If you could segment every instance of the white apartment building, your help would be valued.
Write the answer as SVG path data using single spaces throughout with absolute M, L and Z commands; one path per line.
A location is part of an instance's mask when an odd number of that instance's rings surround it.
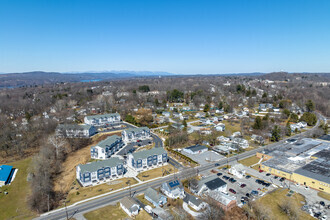
M 84 118 L 84 123 L 88 125 L 99 126 L 105 126 L 110 125 L 108 126 L 119 123 L 121 120 L 121 118 L 119 114 L 117 113 L 113 113 L 111 114 L 96 115 L 86 116 Z
M 91 158 L 96 159 L 106 159 L 111 157 L 111 155 L 112 155 L 124 146 L 124 144 L 121 137 L 117 136 L 118 135 L 113 135 L 100 142 L 95 146 L 91 147 Z
M 122 131 L 122 137 L 123 141 L 127 143 L 130 142 L 134 142 L 138 140 L 145 139 L 147 139 L 151 137 L 151 134 L 149 128 L 145 127 L 142 127 L 138 128 L 132 128 L 125 130 Z

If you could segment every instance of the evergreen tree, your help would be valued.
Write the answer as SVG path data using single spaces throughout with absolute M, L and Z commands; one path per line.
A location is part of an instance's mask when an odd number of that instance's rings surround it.
M 280 139 L 280 134 L 281 130 L 279 126 L 275 125 L 272 131 L 272 134 L 271 141 L 276 142 L 278 142 Z
M 260 116 L 257 116 L 255 120 L 255 122 L 253 126 L 254 129 L 262 129 L 262 120 Z

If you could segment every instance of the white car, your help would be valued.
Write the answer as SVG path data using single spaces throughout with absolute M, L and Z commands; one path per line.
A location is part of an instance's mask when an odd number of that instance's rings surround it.
M 148 205 L 147 204 L 144 208 L 147 213 L 151 214 L 152 212 L 152 207 Z

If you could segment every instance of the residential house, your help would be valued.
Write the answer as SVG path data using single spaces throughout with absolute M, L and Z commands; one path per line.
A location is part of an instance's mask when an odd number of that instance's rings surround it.
M 162 206 L 166 204 L 167 202 L 167 198 L 161 193 L 150 187 L 145 191 L 144 196 L 144 198 L 150 202 L 156 207 Z
M 108 158 L 124 146 L 124 144 L 121 137 L 117 136 L 118 135 L 114 135 L 109 137 L 108 137 L 104 140 L 100 142 L 95 146 L 91 147 L 91 158 L 96 159 L 106 159 Z
M 149 150 L 145 150 L 133 153 L 128 154 L 127 161 L 127 165 L 133 169 L 137 171 L 142 171 L 162 166 L 167 164 L 168 159 L 167 152 L 161 147 L 156 147 L 158 148 L 153 148 Z
M 76 168 L 76 176 L 77 180 L 81 183 L 82 186 L 86 186 L 93 185 L 100 183 L 102 181 L 109 181 L 109 180 L 118 178 L 123 176 L 125 169 L 123 163 L 123 161 L 116 157 L 111 158 L 106 160 L 93 162 L 82 165 L 80 163 Z
M 201 195 L 206 193 L 219 191 L 220 192 L 225 192 L 227 188 L 227 186 L 226 182 L 225 182 L 216 176 L 213 175 L 206 178 L 202 179 L 198 181 L 192 181 L 190 184 L 190 191 L 197 195 Z
M 59 124 L 55 130 L 56 136 L 72 138 L 76 138 L 77 137 L 81 138 L 85 138 L 93 136 L 97 131 L 95 127 L 91 125 L 87 125 L 69 124 Z
M 181 115 L 182 117 L 182 113 L 174 112 L 173 113 L 173 117 L 176 118 L 180 118 Z
M 196 144 L 198 145 L 194 145 L 183 149 L 184 152 L 191 154 L 198 154 L 203 153 L 208 151 L 208 148 L 206 146 L 200 145 Z
M 234 165 L 229 169 L 229 171 L 230 173 L 239 178 L 243 178 L 245 175 L 246 170 L 244 166 L 245 165 L 243 165 L 239 163 Z
M 84 123 L 88 125 L 99 126 L 107 126 L 120 123 L 121 119 L 120 115 L 117 113 L 114 113 L 110 114 L 97 115 L 85 116 L 84 119 Z
M 264 138 L 261 136 L 253 134 L 251 137 L 251 140 L 259 144 L 263 144 L 264 142 Z
M 197 211 L 199 211 L 205 208 L 206 206 L 207 208 L 207 203 L 206 203 L 198 198 L 192 195 L 188 194 L 186 194 L 186 197 L 182 200 L 190 206 Z
M 223 192 L 213 192 L 215 193 L 210 193 L 208 194 L 211 199 L 216 202 L 217 205 L 221 208 L 226 211 L 229 211 L 236 206 L 237 206 L 236 198 L 232 196 L 228 195 Z
M 221 131 L 221 132 L 225 131 L 225 124 L 221 123 L 220 123 L 216 125 L 215 128 L 217 131 Z
M 162 112 L 162 115 L 168 118 L 172 115 L 171 114 L 170 112 L 164 112 L 166 111 Z
M 14 171 L 13 166 L 7 165 L 0 165 L 0 187 L 4 185 L 9 184 L 11 181 L 12 175 L 13 177 Z
M 120 205 L 120 206 L 130 217 L 137 216 L 139 212 L 140 208 L 140 205 L 133 199 L 135 198 L 129 197 L 124 197 L 119 201 Z
M 186 196 L 185 195 L 184 189 L 181 183 L 178 179 L 176 179 L 172 181 L 169 181 L 162 183 L 161 190 L 166 196 L 173 199 L 177 199 L 178 198 L 182 199 Z
M 132 142 L 143 139 L 147 139 L 151 137 L 151 135 L 150 131 L 148 127 L 141 127 L 137 128 L 132 128 L 125 130 L 122 131 L 122 138 L 126 143 L 131 142 Z

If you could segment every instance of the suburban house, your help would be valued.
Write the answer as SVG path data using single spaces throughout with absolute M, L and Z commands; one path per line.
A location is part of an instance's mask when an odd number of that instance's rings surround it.
M 182 200 L 185 196 L 185 194 L 184 189 L 182 185 L 178 179 L 175 180 L 162 183 L 161 190 L 167 197 L 174 199 L 181 198 Z
M 76 168 L 76 176 L 77 180 L 81 183 L 81 185 L 85 187 L 85 186 L 94 185 L 99 183 L 102 181 L 106 182 L 107 181 L 117 178 L 122 177 L 125 171 L 124 164 L 123 166 L 123 161 L 116 157 L 105 160 L 93 162 L 82 165 L 80 163 Z
M 174 219 L 173 215 L 168 211 L 162 208 L 158 207 L 157 207 L 153 209 L 152 210 L 152 215 L 153 219 L 162 220 L 170 220 Z
M 4 185 L 9 184 L 14 173 L 14 171 L 13 166 L 7 165 L 0 165 L 0 187 Z
M 170 112 L 164 112 L 166 111 L 162 112 L 162 115 L 168 118 L 172 115 L 171 114 Z
M 205 193 L 216 192 L 225 192 L 227 188 L 227 186 L 226 182 L 225 182 L 216 176 L 213 175 L 206 178 L 202 179 L 198 181 L 192 181 L 190 184 L 190 191 L 197 195 L 201 195 Z
M 226 211 L 230 211 L 231 209 L 237 205 L 236 200 L 236 198 L 232 196 L 226 194 L 222 192 L 216 192 L 208 194 L 209 198 L 210 198 L 217 203 L 216 204 L 224 210 Z
M 131 197 L 124 197 L 119 201 L 120 205 L 120 206 L 130 217 L 137 216 L 139 212 L 140 208 L 140 205 Z
M 121 137 L 117 136 L 118 135 L 115 135 L 108 137 L 104 140 L 100 142 L 95 146 L 91 147 L 91 158 L 96 159 L 106 159 L 108 158 L 121 148 L 125 145 L 124 144 Z
M 243 165 L 239 163 L 234 165 L 229 169 L 229 171 L 230 173 L 239 178 L 243 178 L 245 175 L 246 170 L 244 166 L 245 165 Z
M 144 198 L 150 202 L 156 207 L 163 206 L 165 203 L 166 205 L 167 200 L 166 196 L 165 196 L 159 192 L 158 192 L 154 189 L 150 187 L 145 191 Z
M 97 131 L 95 127 L 91 125 L 87 125 L 69 124 L 59 124 L 55 130 L 56 136 L 63 137 L 73 138 L 80 137 L 90 137 L 94 135 Z
M 149 128 L 145 127 L 142 127 L 138 128 L 132 128 L 125 130 L 122 131 L 122 138 L 126 143 L 129 142 L 133 142 L 142 139 L 146 139 L 150 138 L 151 134 Z
M 168 158 L 167 153 L 162 147 L 157 147 L 159 148 L 153 148 L 149 150 L 145 150 L 133 153 L 128 154 L 127 161 L 127 165 L 133 169 L 137 171 L 142 171 L 154 168 L 161 166 L 168 164 L 167 163 Z
M 207 204 L 198 198 L 192 195 L 188 194 L 186 194 L 186 197 L 182 200 L 190 206 L 197 211 L 201 211 L 200 210 L 205 208 L 207 205 Z
M 194 145 L 183 149 L 184 152 L 191 154 L 198 154 L 203 153 L 208 151 L 208 148 L 206 146 L 200 145 L 196 144 L 198 145 Z
M 84 118 L 84 123 L 88 125 L 99 126 L 103 126 L 116 124 L 120 122 L 121 120 L 120 114 L 116 113 L 113 113 L 111 114 L 96 115 L 86 116 Z
M 221 131 L 221 132 L 225 131 L 225 124 L 221 123 L 220 123 L 216 125 L 215 128 L 217 131 Z

